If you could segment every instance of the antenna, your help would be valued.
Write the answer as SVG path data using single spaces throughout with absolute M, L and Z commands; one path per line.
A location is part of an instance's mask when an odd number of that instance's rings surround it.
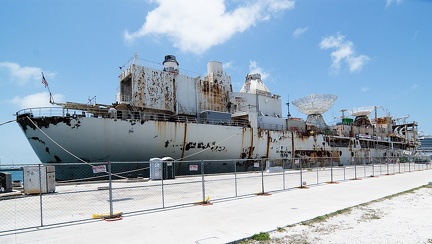
M 89 96 L 88 100 L 88 104 L 91 105 L 96 105 L 96 96 L 92 97 L 94 98 L 90 98 Z M 93 101 L 94 99 L 94 103 Z
M 290 110 L 289 95 L 288 96 L 288 100 L 286 104 L 287 106 L 287 113 L 288 111 L 287 117 L 290 118 L 291 118 Z
M 344 114 L 347 110 L 348 109 L 343 109 L 339 111 L 342 113 L 342 119 L 345 118 L 345 114 Z

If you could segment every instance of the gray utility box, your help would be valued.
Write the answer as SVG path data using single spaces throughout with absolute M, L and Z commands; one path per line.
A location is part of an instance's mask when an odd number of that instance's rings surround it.
M 25 166 L 23 169 L 23 182 L 24 194 L 33 194 L 48 193 L 55 192 L 55 166 Z
M 12 178 L 11 173 L 7 172 L 0 172 L 0 192 L 11 192 L 12 190 Z

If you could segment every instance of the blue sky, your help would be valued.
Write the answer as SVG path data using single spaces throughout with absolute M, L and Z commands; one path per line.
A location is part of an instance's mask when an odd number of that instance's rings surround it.
M 206 74 L 208 60 L 223 61 L 225 71 L 231 76 L 234 90 L 239 91 L 248 73 L 261 73 L 265 83 L 272 93 L 281 95 L 284 103 L 313 93 L 338 95 L 338 99 L 330 110 L 323 115 L 328 125 L 341 115 L 340 110 L 369 106 L 382 106 L 378 115 L 388 113 L 397 118 L 407 117 L 406 121 L 418 121 L 420 131 L 432 135 L 431 112 L 428 106 L 432 83 L 432 1 L 422 0 L 243 0 L 125 0 L 121 1 L 105 0 L 83 0 L 67 1 L 41 0 L 35 1 L 25 0 L 17 1 L 5 0 L 0 2 L 0 135 L 0 159 L 2 164 L 39 163 L 36 156 L 16 123 L 4 123 L 14 119 L 14 113 L 23 108 L 50 105 L 48 92 L 41 82 L 41 72 L 43 72 L 56 102 L 85 102 L 96 96 L 97 102 L 109 104 L 115 101 L 116 90 L 119 85 L 119 68 L 137 53 L 141 59 L 162 63 L 165 54 L 176 55 L 181 69 L 194 72 L 197 76 Z M 307 118 L 292 105 L 290 111 L 293 117 Z M 283 115 L 287 114 L 285 105 Z

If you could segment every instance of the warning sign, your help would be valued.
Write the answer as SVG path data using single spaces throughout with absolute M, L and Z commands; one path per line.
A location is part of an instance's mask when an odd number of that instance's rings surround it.
M 189 170 L 192 171 L 198 171 L 198 165 L 189 165 Z
M 92 166 L 93 172 L 94 173 L 103 173 L 107 172 L 106 169 L 106 165 L 99 165 L 95 166 Z

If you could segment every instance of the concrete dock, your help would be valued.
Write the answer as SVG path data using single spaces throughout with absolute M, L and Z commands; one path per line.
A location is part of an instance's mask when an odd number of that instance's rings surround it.
M 228 243 L 250 237 L 255 234 L 270 231 L 342 209 L 429 184 L 432 180 L 432 170 L 427 170 L 413 172 L 345 181 L 338 184 L 323 184 L 303 189 L 297 188 L 260 196 L 254 195 L 240 198 L 217 201 L 212 201 L 210 205 L 192 205 L 141 213 L 124 215 L 122 219 L 114 221 L 96 220 L 24 230 L 11 233 L 0 233 L 0 243 L 102 243 Z M 57 207 L 61 208 L 63 203 L 59 202 Z

